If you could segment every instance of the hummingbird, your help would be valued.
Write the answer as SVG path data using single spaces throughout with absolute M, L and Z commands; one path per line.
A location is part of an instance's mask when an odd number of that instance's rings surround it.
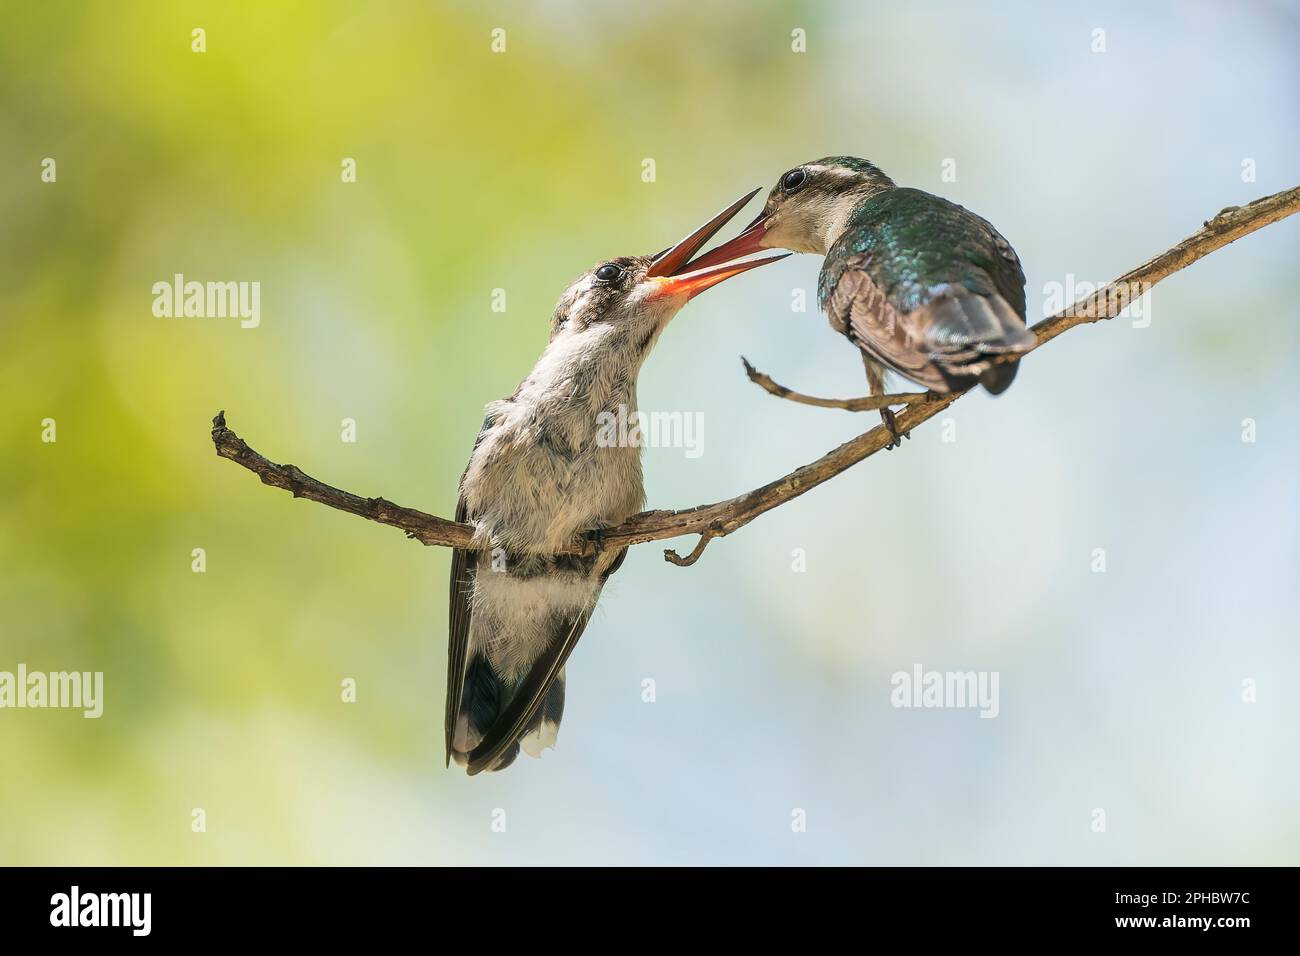
M 884 374 L 890 370 L 941 395 L 981 384 L 995 396 L 1008 388 L 1017 373 L 1017 357 L 1033 347 L 1036 339 L 1026 328 L 1025 275 L 1011 244 L 986 220 L 959 205 L 925 191 L 898 186 L 872 162 L 853 157 L 833 156 L 806 163 L 784 172 L 770 192 L 762 212 L 741 234 L 697 259 L 697 268 L 729 262 L 762 249 L 777 247 L 825 256 L 818 284 L 818 302 L 833 327 L 861 351 L 871 396 L 884 395 Z M 891 410 L 880 410 L 896 446 L 901 440 Z
M 639 370 L 670 320 L 691 298 L 725 279 L 785 257 L 781 255 L 696 271 L 690 258 L 758 192 L 757 188 L 671 247 L 655 255 L 620 257 L 601 262 L 570 283 L 553 312 L 548 343 L 534 367 L 510 396 L 491 403 L 460 482 L 455 518 L 475 527 L 474 547 L 453 550 L 451 573 L 445 737 L 448 767 L 453 759 L 471 774 L 508 767 L 522 749 L 535 758 L 555 743 L 565 702 L 565 663 L 587 625 L 605 581 L 622 565 L 627 548 L 611 553 L 597 546 L 587 555 L 561 553 L 584 533 L 595 538 L 645 507 L 639 441 L 611 441 L 600 423 L 621 411 L 626 421 L 635 413 Z

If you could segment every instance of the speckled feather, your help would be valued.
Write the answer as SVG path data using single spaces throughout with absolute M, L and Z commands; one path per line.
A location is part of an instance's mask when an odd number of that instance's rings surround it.
M 555 742 L 564 701 L 564 665 L 585 629 L 605 581 L 621 566 L 625 548 L 585 557 L 557 555 L 580 531 L 616 525 L 645 505 L 639 445 L 602 442 L 597 428 L 603 414 L 636 414 L 636 379 L 646 355 L 681 302 L 667 299 L 644 301 L 645 285 L 637 283 L 651 264 L 651 257 L 626 257 L 608 261 L 626 270 L 618 282 L 595 282 L 592 269 L 572 283 L 561 297 L 552 320 L 550 341 L 536 365 L 511 396 L 492 403 L 461 481 L 457 520 L 475 525 L 477 548 L 453 552 L 445 735 L 449 757 L 472 773 L 508 767 L 521 748 L 534 757 Z

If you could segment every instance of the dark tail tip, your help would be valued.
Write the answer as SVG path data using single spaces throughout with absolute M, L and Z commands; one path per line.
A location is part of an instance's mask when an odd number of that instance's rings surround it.
M 1016 376 L 1018 368 L 1018 361 L 994 364 L 979 375 L 979 381 L 991 395 L 998 395 L 1005 391 L 1012 383 Z

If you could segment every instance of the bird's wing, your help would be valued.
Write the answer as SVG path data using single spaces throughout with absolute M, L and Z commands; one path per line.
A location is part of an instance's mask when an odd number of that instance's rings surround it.
M 883 290 L 873 282 L 860 257 L 849 260 L 822 305 L 834 328 L 844 334 L 875 361 L 928 388 L 946 390 L 947 381 L 942 371 L 930 361 L 933 350 L 923 334 L 916 334 L 920 326 L 913 314 L 902 312 L 889 302 Z
M 1025 330 L 1025 277 L 1013 248 L 987 221 L 960 206 L 919 190 L 897 189 L 875 196 L 860 207 L 842 236 L 828 252 L 819 283 L 819 300 L 833 327 L 849 337 L 871 357 L 924 386 L 944 391 L 976 372 L 985 355 L 1002 351 L 1019 351 L 1033 342 Z
M 454 730 L 462 702 L 471 618 L 476 554 L 463 549 L 453 549 L 450 578 L 447 685 L 445 720 L 446 766 L 450 765 Z M 463 490 L 459 495 L 454 520 L 462 524 L 470 518 Z M 483 422 L 471 453 L 471 458 L 495 420 L 489 415 Z
M 595 604 L 594 598 L 592 604 L 575 615 L 558 622 L 546 646 L 533 663 L 527 675 L 514 689 L 510 702 L 469 755 L 466 770 L 471 776 L 494 767 L 498 759 L 527 732 L 588 623 Z M 601 584 L 620 568 L 627 554 L 624 547 L 602 575 Z
M 447 684 L 445 722 L 446 765 L 450 766 L 453 733 L 462 702 L 472 607 L 474 554 L 463 549 L 453 549 L 451 565 L 449 613 Z M 464 522 L 468 515 L 463 493 L 459 498 L 455 514 L 456 522 Z

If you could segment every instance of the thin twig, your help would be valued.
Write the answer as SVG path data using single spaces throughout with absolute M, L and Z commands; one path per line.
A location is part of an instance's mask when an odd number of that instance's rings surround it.
M 684 558 L 674 549 L 664 549 L 664 555 L 666 560 L 679 567 L 689 567 L 697 561 L 710 541 L 718 535 L 713 530 L 706 530 L 700 537 L 694 549 Z
M 892 406 L 918 404 L 934 399 L 936 395 L 930 392 L 914 393 L 902 393 L 841 399 L 816 397 L 796 392 L 776 382 L 768 375 L 757 370 L 743 355 L 742 361 L 749 379 L 774 396 L 802 404 L 819 407 L 840 409 L 854 412 L 876 410 Z
M 665 551 L 665 559 L 684 567 L 694 563 L 711 540 L 729 535 L 762 514 L 801 495 L 885 447 L 893 438 L 883 424 L 839 446 L 819 459 L 757 489 L 723 501 L 682 510 L 659 510 L 640 513 L 602 534 L 604 548 L 617 548 L 689 534 L 702 535 L 694 550 L 683 559 L 676 551 Z M 1072 327 L 1114 317 L 1140 293 L 1210 253 L 1254 231 L 1300 211 L 1300 191 L 1298 187 L 1222 211 L 1191 236 L 1139 266 L 1069 308 L 1030 327 L 1039 347 Z M 474 528 L 376 498 L 363 498 L 319 482 L 292 465 L 276 465 L 257 453 L 225 425 L 224 413 L 213 419 L 212 436 L 218 455 L 232 460 L 258 475 L 264 483 L 290 491 L 295 495 L 405 531 L 407 535 L 428 545 L 464 548 L 471 545 Z M 897 429 L 904 434 L 945 410 L 965 393 L 957 392 L 909 405 L 896 419 Z M 596 546 L 583 537 L 562 553 L 590 554 Z

